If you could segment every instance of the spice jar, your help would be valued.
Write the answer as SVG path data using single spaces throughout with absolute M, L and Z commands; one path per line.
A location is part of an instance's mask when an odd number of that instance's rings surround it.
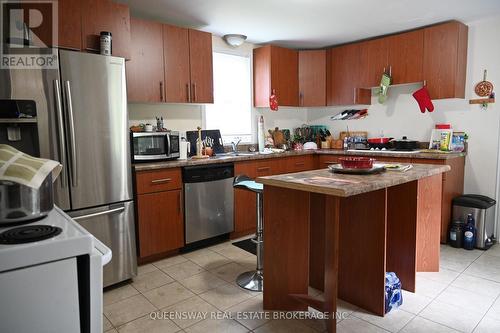
M 100 31 L 100 54 L 108 56 L 112 55 L 112 36 L 111 32 L 104 31 Z

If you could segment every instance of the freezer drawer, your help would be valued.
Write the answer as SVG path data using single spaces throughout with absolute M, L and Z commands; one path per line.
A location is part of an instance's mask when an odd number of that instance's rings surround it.
M 137 276 L 137 266 L 133 201 L 126 202 L 89 209 L 71 212 L 68 213 L 72 218 L 103 243 L 112 250 L 112 260 L 103 268 L 103 286 L 105 287 L 131 278 Z

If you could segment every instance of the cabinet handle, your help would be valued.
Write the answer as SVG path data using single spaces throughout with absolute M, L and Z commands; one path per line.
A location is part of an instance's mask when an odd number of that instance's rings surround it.
M 187 102 L 191 102 L 191 88 L 189 83 L 186 83 L 187 95 Z
M 261 167 L 257 168 L 257 170 L 258 172 L 263 171 L 270 170 L 270 167 L 266 166 L 268 167 Z
M 160 101 L 164 102 L 162 101 L 164 101 L 163 90 L 163 81 L 160 81 L 159 86 L 160 84 Z
M 173 179 L 169 178 L 165 178 L 163 179 L 159 179 L 151 180 L 151 183 L 154 184 L 158 184 L 170 182 Z
M 305 164 L 305 162 L 296 162 L 295 165 L 298 166 L 304 166 Z
M 303 93 L 301 92 L 299 92 L 299 106 L 303 106 Z
M 197 100 L 196 87 L 196 83 L 191 84 L 193 85 L 193 102 L 196 102 Z
M 339 162 L 336 161 L 326 161 L 322 163 L 330 165 L 328 164 L 335 164 Z
M 182 210 L 182 205 L 181 207 L 182 203 L 181 197 L 181 193 L 179 190 L 178 195 L 178 213 L 181 214 Z
M 389 75 L 392 79 L 392 65 L 389 65 Z

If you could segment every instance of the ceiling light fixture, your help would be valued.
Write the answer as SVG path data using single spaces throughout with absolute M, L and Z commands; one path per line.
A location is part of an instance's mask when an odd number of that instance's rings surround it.
M 237 47 L 243 44 L 243 43 L 247 38 L 247 36 L 239 34 L 227 34 L 223 36 L 223 38 L 227 44 L 233 47 Z

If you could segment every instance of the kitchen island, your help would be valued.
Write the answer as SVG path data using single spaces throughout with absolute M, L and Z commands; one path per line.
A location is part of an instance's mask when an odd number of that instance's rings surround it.
M 264 237 L 265 241 L 264 262 L 265 281 L 264 296 L 264 309 L 269 310 L 306 311 L 308 306 L 329 314 L 327 325 L 329 333 L 337 331 L 335 317 L 337 297 L 378 315 L 384 316 L 385 272 L 390 271 L 395 272 L 401 280 L 403 288 L 414 293 L 416 286 L 416 271 L 439 271 L 442 174 L 450 170 L 450 166 L 414 164 L 412 169 L 405 172 L 390 171 L 374 175 L 354 175 L 334 174 L 324 169 L 272 176 L 260 177 L 256 181 L 264 184 Z M 323 298 L 319 299 L 308 295 L 308 285 L 324 291 Z

